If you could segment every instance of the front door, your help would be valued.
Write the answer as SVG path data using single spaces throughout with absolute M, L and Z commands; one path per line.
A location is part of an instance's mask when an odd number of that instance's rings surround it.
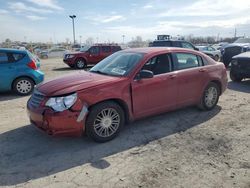
M 102 60 L 102 59 L 100 55 L 100 46 L 94 46 L 90 48 L 89 51 L 89 57 L 88 59 L 89 63 L 95 64 Z
M 6 52 L 1 52 L 0 50 L 0 91 L 6 91 L 11 89 L 11 85 L 13 80 L 14 79 L 16 70 L 15 65 L 12 61 L 11 63 L 10 60 L 11 54 L 7 54 Z
M 174 72 L 172 72 L 172 65 L 171 58 L 170 54 L 162 54 L 154 57 L 149 60 L 145 64 L 142 68 L 142 70 L 148 70 L 154 72 L 154 77 L 147 79 L 141 79 L 132 81 L 132 96 L 134 117 L 139 118 L 163 112 L 175 108 L 176 104 L 177 88 L 176 79 L 178 75 Z

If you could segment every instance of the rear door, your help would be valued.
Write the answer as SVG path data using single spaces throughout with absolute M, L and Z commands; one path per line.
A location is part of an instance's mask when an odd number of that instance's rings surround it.
M 153 78 L 137 80 L 135 79 L 132 83 L 132 89 L 133 107 L 135 118 L 139 118 L 173 109 L 176 107 L 177 91 L 176 73 L 172 71 L 172 62 L 170 54 L 163 54 L 152 57 L 148 60 L 144 65 L 141 70 L 148 70 L 153 72 L 154 76 Z
M 101 60 L 107 57 L 112 54 L 111 47 L 112 46 L 101 46 L 101 55 L 100 53 L 101 57 Z
M 201 94 L 203 91 L 204 86 L 207 82 L 207 72 L 206 67 L 203 66 L 202 58 L 201 57 L 191 53 L 187 53 L 179 52 L 173 54 L 174 64 L 174 70 L 178 72 L 177 82 L 178 88 L 178 93 L 177 106 L 183 106 L 192 104 L 197 103 L 200 99 Z

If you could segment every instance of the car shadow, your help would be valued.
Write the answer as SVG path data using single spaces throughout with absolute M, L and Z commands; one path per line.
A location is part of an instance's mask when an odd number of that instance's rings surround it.
M 13 92 L 0 92 L 0 103 L 1 101 L 5 101 L 21 98 L 26 96 L 20 96 L 16 94 Z
M 1 159 L 0 164 L 0 186 L 5 186 L 14 185 L 47 176 L 89 163 L 93 168 L 104 169 L 112 165 L 104 159 L 107 157 L 122 152 L 131 148 L 141 146 L 158 139 L 183 132 L 193 127 L 200 125 L 217 115 L 221 110 L 221 106 L 217 106 L 211 111 L 199 111 L 195 108 L 191 107 L 141 120 L 132 123 L 124 127 L 120 135 L 110 142 L 102 143 L 96 143 L 86 137 L 80 138 L 56 138 L 48 136 L 46 134 L 39 131 L 34 127 L 30 125 L 25 126 L 0 134 L 0 155 Z
M 236 91 L 248 93 L 250 93 L 250 80 L 248 79 L 249 80 L 244 80 L 240 82 L 234 82 L 232 81 L 228 82 L 228 89 L 230 89 Z

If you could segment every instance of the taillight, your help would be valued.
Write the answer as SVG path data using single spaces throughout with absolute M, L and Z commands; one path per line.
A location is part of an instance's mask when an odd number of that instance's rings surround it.
M 38 69 L 36 64 L 35 61 L 32 60 L 32 61 L 27 64 L 27 66 L 34 70 L 37 70 Z

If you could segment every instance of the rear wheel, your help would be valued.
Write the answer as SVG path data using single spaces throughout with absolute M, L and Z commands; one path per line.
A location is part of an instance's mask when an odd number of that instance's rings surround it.
M 235 82 L 241 82 L 243 78 L 237 75 L 231 71 L 230 72 L 230 79 Z
M 215 55 L 214 58 L 215 61 L 219 61 L 219 56 L 217 55 Z
M 23 96 L 31 94 L 34 88 L 34 81 L 29 78 L 23 77 L 24 78 L 19 78 L 14 81 L 13 86 L 13 90 L 14 90 L 16 94 Z
M 117 103 L 111 101 L 98 104 L 91 109 L 88 117 L 86 123 L 86 131 L 87 135 L 97 142 L 105 142 L 111 140 L 118 135 L 118 134 L 125 122 L 124 113 L 122 109 Z
M 217 84 L 212 82 L 210 83 L 209 83 L 204 92 L 200 103 L 198 107 L 203 110 L 212 110 L 217 104 L 219 99 L 220 91 L 220 90 Z
M 75 63 L 76 68 L 81 69 L 85 68 L 86 66 L 86 61 L 83 59 L 77 59 Z

